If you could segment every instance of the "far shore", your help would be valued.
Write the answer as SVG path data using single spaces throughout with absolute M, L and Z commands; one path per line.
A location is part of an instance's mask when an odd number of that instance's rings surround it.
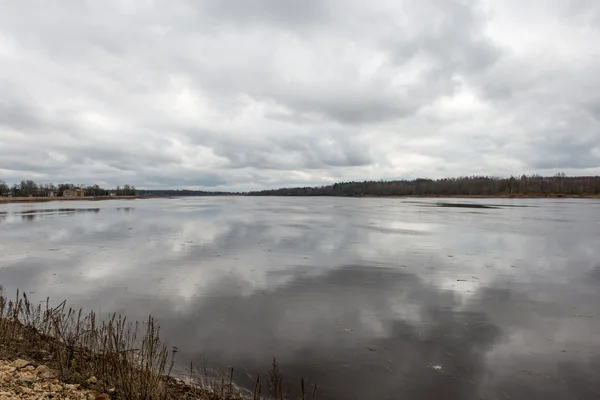
M 39 202 L 62 201 L 76 201 L 89 200 L 93 201 L 104 200 L 119 200 L 136 199 L 140 196 L 84 196 L 82 197 L 0 197 L 0 204 L 11 203 L 24 203 Z
M 501 194 L 499 195 L 374 195 L 352 196 L 347 196 L 350 197 L 385 198 L 462 198 L 467 199 L 471 198 L 480 199 L 552 199 L 562 198 L 578 199 L 600 199 L 600 195 L 596 195 L 586 194 L 582 195 L 562 194 L 529 195 L 525 194 Z
M 276 195 L 256 196 L 249 197 L 328 197 L 355 198 L 379 198 L 402 199 L 413 198 L 428 199 L 441 199 L 445 198 L 464 199 L 562 199 L 600 199 L 600 195 L 585 194 L 581 195 L 562 194 L 529 195 L 523 194 L 503 194 L 499 195 L 360 195 L 338 196 L 280 196 Z M 90 201 L 111 200 L 124 200 L 158 198 L 169 198 L 160 196 L 141 196 L 95 196 L 73 197 L 0 197 L 0 204 L 21 203 L 32 203 L 58 201 L 81 201 L 86 200 Z M 186 196 L 184 197 L 207 197 L 206 196 Z M 212 197 L 220 197 L 218 196 L 209 196 Z

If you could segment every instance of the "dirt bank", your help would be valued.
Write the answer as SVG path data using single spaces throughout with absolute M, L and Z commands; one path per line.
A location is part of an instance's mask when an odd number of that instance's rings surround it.
M 18 293 L 14 300 L 8 299 L 0 285 L 0 368 L 0 400 L 56 398 L 60 399 L 187 400 L 262 400 L 261 387 L 273 392 L 271 398 L 283 398 L 283 380 L 274 359 L 271 380 L 263 382 L 257 374 L 254 390 L 245 390 L 235 385 L 233 368 L 226 374 L 209 374 L 190 365 L 190 371 L 178 371 L 175 367 L 175 355 L 179 350 L 175 347 L 168 348 L 159 336 L 160 328 L 152 316 L 142 323 L 129 323 L 126 318 L 114 314 L 106 320 L 97 320 L 94 311 L 87 314 L 69 308 L 65 301 L 56 307 L 50 307 L 48 299 L 45 305 L 32 303 L 25 294 Z M 314 400 L 315 385 L 311 397 L 304 397 Z

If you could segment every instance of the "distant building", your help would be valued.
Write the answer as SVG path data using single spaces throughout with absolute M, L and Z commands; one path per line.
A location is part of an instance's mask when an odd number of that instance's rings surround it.
M 79 188 L 74 188 L 72 189 L 65 189 L 63 192 L 63 197 L 82 197 L 84 196 L 84 192 L 83 189 Z
M 109 195 L 111 197 L 116 197 L 117 193 L 116 195 L 116 192 L 110 192 Z

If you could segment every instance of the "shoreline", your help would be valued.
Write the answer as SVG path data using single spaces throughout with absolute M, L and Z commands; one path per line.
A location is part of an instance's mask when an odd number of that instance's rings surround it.
M 247 195 L 244 197 L 260 197 L 264 198 L 273 197 L 295 198 L 293 197 L 303 198 L 312 197 L 317 198 L 321 197 L 336 198 L 351 198 L 355 199 L 366 198 L 379 198 L 402 199 L 420 198 L 425 199 L 442 199 L 446 198 L 459 199 L 600 199 L 600 195 L 578 195 L 562 194 L 540 195 L 510 195 L 505 195 L 346 195 L 348 196 L 340 195 Z
M 352 196 L 334 196 L 337 197 L 353 197 L 358 198 L 362 197 L 371 198 L 448 198 L 469 199 L 471 198 L 476 199 L 562 199 L 600 199 L 600 195 L 586 195 L 559 194 L 537 195 L 528 195 L 522 194 L 512 195 L 507 194 L 503 195 L 374 195 Z
M 130 400 L 262 400 L 261 387 L 274 398 L 284 398 L 282 374 L 274 359 L 269 376 L 279 384 L 272 386 L 271 380 L 261 381 L 260 375 L 255 376 L 253 388 L 244 388 L 235 384 L 233 367 L 229 372 L 210 371 L 205 367 L 199 369 L 190 364 L 190 369 L 185 371 L 176 367 L 175 360 L 178 347 L 168 346 L 160 337 L 160 324 L 151 316 L 141 323 L 128 321 L 126 317 L 112 313 L 101 319 L 93 310 L 88 313 L 68 307 L 66 300 L 53 307 L 48 298 L 45 303 L 31 302 L 26 294 L 18 291 L 13 301 L 7 297 L 4 288 L 0 285 L 0 400 L 15 398 L 37 400 L 40 394 L 46 397 L 91 400 L 125 399 Z M 313 387 L 311 400 L 315 400 L 316 383 Z M 300 381 L 303 394 L 305 381 Z
M 38 399 L 40 393 L 53 394 L 57 398 L 67 395 L 84 400 L 98 399 L 159 400 L 243 400 L 242 392 L 232 381 L 232 376 L 228 381 L 215 379 L 208 380 L 202 376 L 176 376 L 174 367 L 176 347 L 169 348 L 159 336 L 160 329 L 157 321 L 151 316 L 143 324 L 126 322 L 126 318 L 112 314 L 105 320 L 96 317 L 94 311 L 87 314 L 67 308 L 65 300 L 56 307 L 51 307 L 48 299 L 45 305 L 32 303 L 25 293 L 17 293 L 15 300 L 10 301 L 0 285 L 0 399 L 4 399 L 5 393 L 32 396 L 19 399 Z
M 139 196 L 87 196 L 85 197 L 4 197 L 0 198 L 0 204 L 23 203 L 37 203 L 41 202 L 64 201 L 83 201 L 87 200 L 90 201 L 113 200 L 129 200 L 142 198 Z
M 521 194 L 511 195 L 507 194 L 499 195 L 403 195 L 351 195 L 347 196 L 307 195 L 296 196 L 278 195 L 251 195 L 244 194 L 235 196 L 244 197 L 300 197 L 304 198 L 309 197 L 328 197 L 351 198 L 357 199 L 362 198 L 417 199 L 442 199 L 446 198 L 453 199 L 600 199 L 600 195 L 594 195 L 586 194 L 582 195 L 564 194 L 530 195 Z M 161 198 L 169 198 L 171 197 L 153 196 L 137 196 L 98 196 L 74 197 L 0 197 L 0 205 L 5 204 L 28 203 L 41 203 L 59 201 L 87 201 L 122 200 L 146 199 Z M 199 195 L 197 196 L 181 196 L 184 197 L 232 197 L 229 195 L 225 195 L 207 196 Z

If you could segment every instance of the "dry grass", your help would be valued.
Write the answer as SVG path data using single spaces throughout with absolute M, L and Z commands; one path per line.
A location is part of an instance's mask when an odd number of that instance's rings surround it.
M 113 398 L 131 400 L 169 400 L 174 399 L 235 400 L 247 398 L 234 384 L 234 369 L 230 371 L 229 376 L 218 379 L 194 375 L 193 366 L 190 367 L 190 380 L 185 382 L 172 376 L 177 347 L 168 348 L 160 339 L 160 327 L 151 315 L 143 324 L 128 322 L 125 317 L 114 315 L 106 321 L 100 321 L 94 312 L 83 314 L 82 310 L 69 309 L 64 301 L 56 307 L 51 307 L 48 298 L 44 304 L 34 305 L 25 294 L 17 294 L 14 300 L 8 299 L 0 285 L 0 358 L 26 357 L 46 364 L 57 370 L 65 382 L 93 384 L 98 391 L 111 391 Z M 289 399 L 289 393 L 284 395 L 282 374 L 274 359 L 268 383 L 268 398 L 279 400 Z M 261 379 L 257 376 L 251 398 L 255 400 L 263 399 Z M 309 399 L 301 381 L 301 400 Z M 316 385 L 311 392 L 311 399 L 315 397 Z M 96 377 L 95 383 L 90 382 L 90 377 Z

